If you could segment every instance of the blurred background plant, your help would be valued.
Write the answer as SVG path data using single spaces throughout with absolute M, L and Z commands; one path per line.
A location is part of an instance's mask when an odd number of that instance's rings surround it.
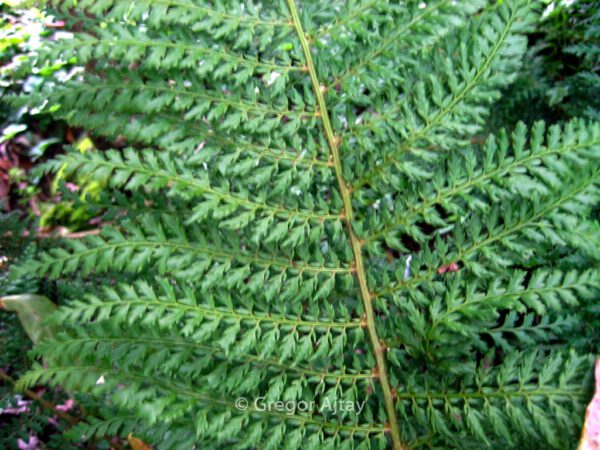
M 72 230 L 85 229 L 91 217 L 84 208 L 73 207 L 73 197 L 61 195 L 67 191 L 95 195 L 99 190 L 100 186 L 87 186 L 85 180 L 41 177 L 31 177 L 32 168 L 63 151 L 64 144 L 74 146 L 81 151 L 91 151 L 95 145 L 84 131 L 73 129 L 42 114 L 35 109 L 22 108 L 14 109 L 4 105 L 0 110 L 0 207 L 3 212 L 13 212 L 21 217 L 22 223 L 28 225 L 27 232 L 49 233 L 59 226 Z M 53 21 L 36 8 L 18 9 L 10 2 L 0 1 L 0 16 L 2 20 L 0 31 L 0 96 L 30 92 L 42 86 L 59 82 L 74 76 L 81 70 L 73 61 L 56 61 L 40 69 L 32 69 L 33 65 L 29 63 L 46 39 L 54 39 L 65 33 L 63 23 Z M 61 191 L 61 184 L 67 189 Z
M 9 269 L 17 260 L 29 257 L 44 245 L 44 238 L 94 228 L 93 215 L 81 200 L 90 195 L 97 195 L 102 188 L 77 178 L 31 176 L 36 166 L 62 152 L 66 145 L 74 146 L 81 151 L 92 151 L 96 146 L 83 130 L 75 130 L 32 109 L 15 109 L 2 102 L 0 106 L 0 297 L 26 293 L 40 293 L 59 301 L 59 288 L 54 284 L 37 284 L 23 275 L 18 276 Z M 0 308 L 0 448 L 22 450 L 88 448 L 109 448 L 109 443 L 80 444 L 66 437 L 64 432 L 71 427 L 73 420 L 64 419 L 72 412 L 77 420 L 81 412 L 67 393 L 42 389 L 26 394 L 15 394 L 11 383 L 29 368 L 27 353 L 32 344 L 15 313 Z M 57 33 L 62 33 L 63 24 L 54 22 L 36 8 L 18 9 L 13 2 L 0 1 L 0 96 L 31 91 L 46 83 L 54 83 L 75 75 L 78 69 L 71 61 L 58 61 L 40 70 L 32 70 L 28 60 L 33 58 L 45 39 L 54 38 Z M 87 401 L 79 398 L 77 404 Z
M 575 117 L 600 120 L 600 0 L 561 0 L 557 1 L 541 0 L 543 12 L 534 31 L 529 36 L 529 46 L 521 73 L 515 81 L 506 91 L 494 108 L 488 124 L 490 130 L 494 131 L 504 127 L 512 129 L 519 119 L 529 125 L 538 120 L 543 120 L 549 123 L 563 122 Z

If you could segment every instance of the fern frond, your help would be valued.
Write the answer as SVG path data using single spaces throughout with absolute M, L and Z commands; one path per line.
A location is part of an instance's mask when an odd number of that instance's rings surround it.
M 368 158 L 370 152 L 364 153 L 361 167 L 373 167 L 360 175 L 353 187 L 359 188 L 367 184 L 376 188 L 382 182 L 381 190 L 386 191 L 390 181 L 392 189 L 396 168 L 413 177 L 411 161 L 405 154 L 418 150 L 434 151 L 438 152 L 461 145 L 477 131 L 487 111 L 482 105 L 482 98 L 493 99 L 499 95 L 498 89 L 511 80 L 519 66 L 520 58 L 525 51 L 526 41 L 518 34 L 530 19 L 525 15 L 526 6 L 517 2 L 511 5 L 503 4 L 498 16 L 492 15 L 487 23 L 485 15 L 450 38 L 438 48 L 431 50 L 432 67 L 419 67 L 416 76 L 409 78 L 413 84 L 404 87 L 404 94 L 396 101 L 392 100 L 386 111 L 374 111 L 375 118 L 361 117 L 360 124 L 350 128 L 351 134 L 356 136 L 356 144 L 372 151 L 380 139 L 384 147 L 373 154 L 376 159 Z M 479 35 L 482 39 L 469 42 L 472 35 Z M 383 144 L 391 139 L 394 145 Z
M 509 448 L 539 446 L 541 441 L 550 448 L 569 448 L 577 442 L 563 431 L 577 428 L 589 394 L 591 377 L 586 377 L 587 383 L 582 386 L 581 377 L 588 373 L 590 359 L 574 354 L 539 354 L 530 353 L 512 353 L 499 367 L 494 367 L 490 359 L 486 358 L 475 372 L 454 380 L 424 375 L 414 375 L 403 379 L 402 389 L 398 393 L 398 408 L 400 416 L 417 425 L 413 428 L 405 430 L 407 434 L 425 434 L 423 428 L 439 443 L 442 436 L 462 448 L 472 448 L 482 442 L 491 447 L 505 446 Z M 465 384 L 472 385 L 473 389 L 465 389 Z
M 142 185 L 153 191 L 167 187 L 170 196 L 178 196 L 188 199 L 198 197 L 205 200 L 195 208 L 205 217 L 208 212 L 207 208 L 212 208 L 212 217 L 223 218 L 235 213 L 240 209 L 260 216 L 260 211 L 264 211 L 264 216 L 283 218 L 290 221 L 297 219 L 303 222 L 310 220 L 321 222 L 328 220 L 341 220 L 340 214 L 329 214 L 329 205 L 316 198 L 304 198 L 307 205 L 316 204 L 325 211 L 304 211 L 300 209 L 291 209 L 248 198 L 248 188 L 236 195 L 228 191 L 226 185 L 221 188 L 211 186 L 208 172 L 199 167 L 203 161 L 174 161 L 173 155 L 167 152 L 157 153 L 153 151 L 139 152 L 130 148 L 122 152 L 108 151 L 101 154 L 72 152 L 69 156 L 55 159 L 48 167 L 56 169 L 64 165 L 66 174 L 77 172 L 86 176 L 92 176 L 103 182 L 108 182 L 113 188 L 124 187 L 129 190 L 136 190 Z M 294 178 L 285 179 L 282 185 L 276 183 L 271 191 L 263 189 L 274 169 L 268 167 L 252 172 L 246 171 L 239 173 L 247 177 L 247 186 L 261 189 L 256 197 L 274 197 L 276 193 L 290 188 Z M 216 179 L 213 184 L 224 184 L 224 180 Z M 219 206 L 228 212 L 221 213 Z M 237 228 L 241 225 L 237 224 L 230 228 Z M 247 217 L 250 222 L 253 217 Z
M 479 136 L 491 104 L 516 76 L 535 8 L 530 0 L 394 2 L 384 0 L 269 2 L 181 0 L 52 0 L 47 9 L 69 29 L 40 50 L 38 65 L 62 59 L 78 66 L 57 85 L 47 85 L 9 101 L 48 113 L 114 142 L 119 149 L 86 153 L 73 150 L 38 170 L 84 175 L 103 184 L 104 193 L 87 204 L 111 222 L 96 236 L 62 242 L 21 267 L 21 271 L 59 280 L 66 304 L 53 316 L 63 332 L 39 345 L 33 355 L 49 364 L 35 367 L 21 381 L 22 387 L 45 382 L 90 394 L 110 407 L 74 432 L 97 436 L 132 433 L 158 448 L 287 449 L 531 448 L 572 446 L 588 392 L 586 381 L 592 359 L 582 353 L 594 347 L 594 301 L 600 290 L 598 222 L 600 125 L 577 120 L 547 129 L 540 123 L 485 138 Z M 261 399 L 293 405 L 293 410 L 262 407 Z M 322 408 L 342 401 L 354 408 Z M 579 342 L 568 335 L 585 326 Z M 564 353 L 571 345 L 583 354 Z
M 396 248 L 394 233 L 410 233 L 414 239 L 421 239 L 418 229 L 414 224 L 423 221 L 431 225 L 445 227 L 455 222 L 460 217 L 486 207 L 486 202 L 494 202 L 518 194 L 526 196 L 533 192 L 548 194 L 550 189 L 560 183 L 556 178 L 555 171 L 560 170 L 561 175 L 576 174 L 592 159 L 597 159 L 600 142 L 600 128 L 595 124 L 589 126 L 576 122 L 568 124 L 563 131 L 557 126 L 552 127 L 544 138 L 544 125 L 540 122 L 533 128 L 529 142 L 530 148 L 526 148 L 526 128 L 522 125 L 513 133 L 511 149 L 506 134 L 498 140 L 490 136 L 479 157 L 474 149 L 451 155 L 434 169 L 435 174 L 429 183 L 417 185 L 418 191 L 407 184 L 403 195 L 391 199 L 391 208 L 381 208 L 382 214 L 387 214 L 377 224 L 374 220 L 369 228 L 374 229 L 381 224 L 383 228 L 367 239 L 375 246 L 379 239 L 388 245 Z
M 492 338 L 495 346 L 507 353 L 519 349 L 525 349 L 537 344 L 547 344 L 560 338 L 565 336 L 567 333 L 574 332 L 584 324 L 575 316 L 558 317 L 552 318 L 548 316 L 544 316 L 538 321 L 538 316 L 532 313 L 525 315 L 522 319 L 516 312 L 511 312 L 504 320 L 502 324 L 493 329 L 489 330 L 486 334 Z
M 391 318 L 390 336 L 382 336 L 390 348 L 402 346 L 409 354 L 427 359 L 439 366 L 449 365 L 448 370 L 452 371 L 452 362 L 475 351 L 489 351 L 490 345 L 484 341 L 486 336 L 491 336 L 497 346 L 508 345 L 503 336 L 507 327 L 515 324 L 517 320 L 526 322 L 541 319 L 535 325 L 528 323 L 532 340 L 536 334 L 539 343 L 547 343 L 553 332 L 558 333 L 560 328 L 553 330 L 546 326 L 551 314 L 570 308 L 580 307 L 592 301 L 598 293 L 600 287 L 598 271 L 591 270 L 582 272 L 572 271 L 567 272 L 538 270 L 532 273 L 516 272 L 506 279 L 498 278 L 481 282 L 466 279 L 460 274 L 445 276 L 443 294 L 437 294 L 426 287 L 407 290 L 409 301 L 398 301 L 398 314 Z M 523 340 L 528 339 L 523 330 L 513 329 L 513 334 L 519 333 Z M 507 317 L 502 318 L 506 311 L 510 311 Z
M 466 16 L 476 11 L 482 6 L 483 2 L 475 1 L 459 6 L 448 0 L 436 0 L 425 4 L 416 2 L 402 6 L 383 4 L 377 2 L 367 1 L 360 6 L 349 3 L 345 4 L 346 11 L 337 17 L 334 23 L 316 33 L 322 40 L 333 39 L 339 34 L 345 40 L 340 43 L 340 50 L 348 53 L 345 59 L 350 63 L 339 73 L 332 73 L 334 80 L 330 83 L 329 88 L 339 85 L 346 90 L 354 91 L 361 83 L 371 90 L 376 89 L 376 92 L 384 92 L 382 83 L 372 78 L 373 69 L 380 65 L 390 67 L 392 62 L 396 65 L 406 63 L 401 54 L 407 50 L 414 53 L 432 43 L 464 22 Z M 384 30 L 376 29 L 369 36 L 373 41 L 373 45 L 364 49 L 348 47 L 347 40 L 359 33 L 364 40 L 363 34 L 369 27 L 369 21 L 373 20 L 371 15 L 362 16 L 360 12 L 369 10 L 377 15 L 386 12 L 392 16 Z M 341 27 L 350 32 L 341 32 Z
M 243 426 L 248 425 L 251 417 L 258 417 L 258 423 L 265 422 L 271 427 L 279 425 L 284 433 L 304 435 L 304 439 L 316 439 L 317 443 L 323 440 L 325 436 L 333 436 L 349 445 L 354 436 L 364 438 L 374 435 L 381 435 L 386 431 L 383 425 L 353 423 L 352 418 L 344 424 L 303 413 L 280 412 L 264 410 L 260 404 L 248 406 L 245 410 L 237 407 L 232 399 L 220 397 L 198 386 L 162 377 L 151 376 L 133 369 L 124 369 L 116 370 L 109 365 L 95 364 L 80 364 L 47 369 L 34 369 L 21 380 L 23 387 L 35 382 L 58 383 L 71 389 L 94 392 L 96 394 L 113 392 L 118 379 L 127 384 L 111 397 L 117 406 L 135 411 L 151 423 L 156 422 L 162 412 L 168 409 L 179 412 L 173 419 L 181 415 L 196 417 L 197 432 L 217 441 L 241 442 L 247 436 L 243 431 Z M 221 427 L 215 425 L 223 422 L 227 423 L 228 433 L 222 433 Z

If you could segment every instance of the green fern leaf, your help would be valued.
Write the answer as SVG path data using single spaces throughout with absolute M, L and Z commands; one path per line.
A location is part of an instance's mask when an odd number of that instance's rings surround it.
M 48 42 L 39 53 L 38 65 L 59 59 L 72 61 L 78 67 L 60 83 L 11 100 L 14 104 L 34 106 L 104 138 L 126 143 L 123 149 L 83 153 L 73 150 L 39 170 L 82 174 L 103 183 L 107 191 L 88 204 L 111 221 L 96 236 L 62 242 L 20 270 L 59 281 L 68 300 L 52 317 L 64 332 L 38 345 L 34 354 L 50 364 L 35 367 L 19 381 L 21 386 L 48 383 L 91 394 L 106 402 L 106 409 L 72 431 L 73 436 L 135 435 L 160 448 L 365 449 L 369 448 L 573 448 L 589 392 L 590 356 L 567 350 L 573 332 L 587 323 L 577 311 L 592 311 L 600 288 L 598 223 L 592 215 L 600 196 L 600 124 L 575 121 L 548 129 L 541 123 L 488 137 L 482 145 L 473 137 L 482 130 L 491 104 L 517 75 L 535 9 L 529 0 L 396 2 L 381 0 L 270 2 L 179 0 L 54 0 L 46 7 L 71 33 Z

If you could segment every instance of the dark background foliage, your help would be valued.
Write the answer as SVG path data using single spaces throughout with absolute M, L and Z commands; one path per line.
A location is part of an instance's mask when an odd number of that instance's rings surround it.
M 513 84 L 504 92 L 504 96 L 496 105 L 489 122 L 490 131 L 504 127 L 511 128 L 519 121 L 523 121 L 529 126 L 537 120 L 543 120 L 549 123 L 563 122 L 575 117 L 600 120 L 600 32 L 600 0 L 581 0 L 573 2 L 550 2 L 536 28 L 529 36 L 529 47 L 525 57 L 523 70 Z

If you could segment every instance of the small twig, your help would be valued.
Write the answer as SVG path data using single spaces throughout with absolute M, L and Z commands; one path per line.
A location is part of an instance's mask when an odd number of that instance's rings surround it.
M 26 388 L 21 391 L 28 397 L 37 402 L 45 408 L 53 411 L 57 416 L 66 421 L 72 426 L 83 420 L 58 409 L 57 406 L 52 403 L 47 401 L 37 394 L 29 389 Z M 125 450 L 125 447 L 118 443 L 113 441 L 111 437 L 105 437 L 100 438 L 107 441 L 111 447 L 117 450 Z M 0 378 L 10 383 L 13 387 L 16 386 L 16 381 L 2 370 L 0 368 Z
M 49 402 L 34 392 L 26 388 L 22 390 L 25 395 L 41 404 L 44 407 L 51 410 L 59 417 L 65 420 L 73 425 L 79 422 L 79 419 L 66 413 L 66 412 L 59 410 L 53 403 Z M 0 370 L 0 378 L 6 381 L 15 387 L 16 381 L 2 370 Z
M 63 227 L 59 227 L 55 229 L 50 231 L 41 229 L 38 229 L 33 236 L 34 238 L 39 239 L 44 239 L 53 237 L 57 237 L 69 239 L 80 239 L 92 235 L 98 235 L 102 231 L 98 228 L 89 230 L 87 230 L 76 232 L 69 232 L 67 228 Z M 29 230 L 24 230 L 19 237 L 24 238 L 29 237 L 32 235 Z M 8 238 L 13 237 L 13 233 L 10 231 L 1 236 Z

